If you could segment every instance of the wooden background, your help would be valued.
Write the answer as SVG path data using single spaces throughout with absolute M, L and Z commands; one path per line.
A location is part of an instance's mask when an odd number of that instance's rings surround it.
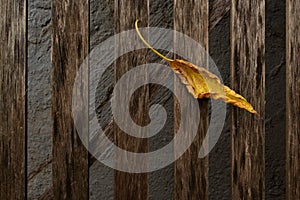
M 236 1 L 225 1 L 221 4 L 217 1 L 210 5 L 208 0 L 193 1 L 174 0 L 174 29 L 189 35 L 208 49 L 209 40 L 208 32 L 231 7 L 231 87 L 247 98 L 254 106 L 261 116 L 257 117 L 239 109 L 231 108 L 231 194 L 233 199 L 265 199 L 265 101 L 265 63 L 265 0 Z M 51 79 L 52 99 L 52 127 L 53 149 L 52 155 L 53 187 L 43 195 L 40 199 L 89 199 L 89 167 L 94 160 L 90 157 L 78 138 L 71 115 L 72 85 L 76 72 L 89 50 L 89 2 L 85 0 L 76 0 L 64 1 L 52 0 L 52 60 Z M 27 158 L 26 154 L 27 144 L 27 44 L 27 5 L 25 0 L 0 0 L 0 9 L 3 16 L 0 21 L 0 121 L 0 159 L 1 163 L 0 180 L 0 199 L 27 199 Z M 286 199 L 300 199 L 300 172 L 299 168 L 300 158 L 300 80 L 300 62 L 298 58 L 300 51 L 300 0 L 286 0 L 286 46 L 286 120 L 287 124 L 286 137 Z M 174 179 L 174 199 L 208 199 L 208 157 L 201 159 L 194 158 L 198 153 L 199 145 L 206 128 L 207 117 L 201 117 L 203 127 L 199 128 L 197 139 L 186 153 L 174 163 L 175 168 Z M 115 33 L 133 28 L 134 20 L 142 15 L 143 22 L 142 26 L 148 26 L 149 16 L 149 1 L 127 0 L 115 0 Z M 115 171 L 115 199 L 149 199 L 148 174 L 132 174 Z M 115 62 L 115 81 L 132 66 L 140 64 L 138 60 L 146 61 L 145 54 L 142 50 L 134 55 L 128 54 Z M 119 136 L 120 129 L 114 127 L 115 142 L 136 152 L 148 151 L 147 140 L 135 141 L 125 135 Z M 137 95 L 139 105 L 131 105 L 136 112 L 136 120 L 141 123 L 148 120 L 144 113 L 148 113 L 149 88 L 145 86 Z M 207 112 L 206 101 L 200 101 L 202 112 Z M 180 117 L 175 105 L 175 121 Z M 126 63 L 123 68 L 117 67 L 119 62 Z

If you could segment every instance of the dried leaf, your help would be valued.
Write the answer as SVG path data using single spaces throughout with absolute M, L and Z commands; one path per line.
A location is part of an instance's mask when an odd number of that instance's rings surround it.
M 249 102 L 243 97 L 232 90 L 228 87 L 222 84 L 219 78 L 215 75 L 211 73 L 203 67 L 199 67 L 189 62 L 179 59 L 172 60 L 172 59 L 166 57 L 161 54 L 150 45 L 142 36 L 138 29 L 138 24 L 139 20 L 136 20 L 135 25 L 137 33 L 145 45 L 149 48 L 156 54 L 165 60 L 169 62 L 170 65 L 174 72 L 178 75 L 181 80 L 183 84 L 185 84 L 188 90 L 194 97 L 199 99 L 204 98 L 208 98 L 219 99 L 225 101 L 225 102 L 246 110 L 254 114 L 258 114 L 257 113 Z

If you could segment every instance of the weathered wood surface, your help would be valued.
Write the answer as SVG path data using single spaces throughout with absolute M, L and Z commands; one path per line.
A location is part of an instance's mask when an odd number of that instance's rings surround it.
M 230 4 L 230 2 L 224 1 L 214 0 L 211 4 L 211 9 L 214 14 L 211 15 L 209 26 L 209 30 L 212 30 L 219 21 L 225 16 L 226 12 L 224 12 Z M 111 124 L 113 124 L 112 120 L 106 120 L 110 123 L 105 124 L 107 125 L 102 128 L 105 130 L 105 134 L 111 139 L 113 140 L 113 128 L 112 130 L 113 125 Z M 150 95 L 154 96 L 157 95 L 158 92 L 161 87 L 162 86 L 156 85 L 151 85 L 151 91 Z M 91 157 L 90 164 L 91 165 L 97 160 L 93 157 Z M 106 102 L 101 102 L 101 105 L 110 104 L 110 102 L 108 101 Z M 165 62 L 163 61 L 159 63 L 165 64 Z M 171 56 L 171 54 L 167 54 L 170 56 Z M 106 87 L 111 87 L 110 85 Z M 163 99 L 167 99 L 169 98 L 165 98 Z
M 222 0 L 213 0 L 210 5 L 211 9 L 210 21 L 209 28 L 210 30 L 213 29 L 216 24 L 223 18 L 226 13 L 225 10 L 227 10 L 227 7 L 230 6 L 230 2 Z M 111 119 L 106 121 L 110 122 L 104 126 L 103 129 L 105 130 L 105 134 L 113 140 L 113 120 Z M 152 93 L 154 97 L 159 90 L 161 86 L 153 85 L 151 87 L 151 95 Z M 52 188 L 49 188 L 44 194 L 43 196 L 49 196 L 52 192 Z M 89 166 L 91 166 L 96 160 L 95 158 L 91 156 L 89 162 Z M 102 103 L 103 105 L 108 104 L 110 104 L 110 102 L 108 101 L 104 103 Z M 109 84 L 107 87 L 111 87 Z M 169 98 L 165 98 L 163 99 L 167 99 Z
M 208 157 L 201 159 L 198 158 L 198 154 L 204 138 L 206 134 L 208 125 L 208 100 L 200 100 L 200 108 L 201 112 L 200 117 L 200 123 L 194 119 L 186 119 L 183 113 L 180 112 L 180 107 L 185 105 L 180 105 L 178 101 L 175 101 L 174 109 L 175 135 L 181 120 L 185 120 L 187 124 L 191 125 L 192 123 L 200 125 L 196 136 L 192 144 L 184 154 L 179 159 L 175 161 L 174 172 L 174 199 L 208 199 Z M 208 0 L 191 1 L 179 0 L 174 0 L 174 29 L 191 37 L 200 44 L 208 51 L 209 4 Z M 191 98 L 184 87 L 183 91 L 175 85 L 175 91 L 176 97 L 180 95 L 184 98 Z M 191 57 L 193 49 L 187 46 L 185 47 L 178 46 L 175 35 L 174 49 L 181 48 L 186 48 L 187 54 Z M 191 133 L 179 133 L 184 134 L 189 137 Z M 176 149 L 176 143 L 174 147 Z
M 265 0 L 260 0 L 242 1 L 232 0 L 231 11 L 231 80 L 232 88 L 247 99 L 254 107 L 260 116 L 253 115 L 244 110 L 236 108 L 232 109 L 231 117 L 232 121 L 231 125 L 232 155 L 232 199 L 264 199 L 265 182 L 264 161 L 264 136 L 265 130 L 264 123 L 265 101 Z
M 27 14 L 26 5 L 26 1 L 20 0 L 0 0 L 0 10 L 1 14 L 0 25 L 0 107 L 0 161 L 1 165 L 0 178 L 0 199 L 26 199 L 26 168 L 25 164 L 26 160 L 26 154 L 25 150 L 26 144 L 26 85 L 27 68 L 26 29 L 27 23 L 26 18 Z
M 287 115 L 286 113 L 287 121 L 286 126 L 287 130 L 286 141 L 286 186 L 286 198 L 289 200 L 300 199 L 300 144 L 300 78 L 300 62 L 299 58 L 300 50 L 300 0 L 287 0 L 286 2 L 287 10 L 286 8 L 287 24 L 287 34 L 286 32 L 287 39 L 286 50 L 287 48 L 286 61 L 286 95 Z
M 77 71 L 88 53 L 89 47 L 88 35 L 89 33 L 88 27 L 89 21 L 89 5 L 87 0 L 74 0 L 68 1 L 52 0 L 52 24 L 53 28 L 52 39 L 52 72 L 51 76 L 52 98 L 52 119 L 53 157 L 52 161 L 53 177 L 53 195 L 55 199 L 88 199 L 88 152 L 81 141 L 74 126 L 72 115 L 72 99 L 73 85 Z M 85 122 L 81 122 L 87 124 L 88 120 L 86 116 Z
M 148 0 L 144 1 L 134 0 L 115 0 L 115 14 L 114 16 L 115 34 L 134 28 L 134 23 L 136 19 L 141 19 L 140 27 L 148 27 L 149 5 Z M 149 192 L 148 173 L 129 173 L 115 170 L 115 184 L 114 189 L 115 199 L 149 199 Z M 126 95 L 126 98 L 131 98 L 130 105 L 123 105 L 119 104 L 117 109 L 123 110 L 121 113 L 127 112 L 123 109 L 128 106 L 131 112 L 132 120 L 140 126 L 146 125 L 148 121 L 149 105 L 149 89 L 146 84 L 131 97 Z M 116 121 L 114 124 L 114 141 L 116 145 L 127 151 L 141 153 L 148 152 L 148 139 L 135 138 L 122 131 L 118 126 Z M 145 49 L 139 51 L 128 53 L 115 60 L 115 83 L 129 70 L 139 65 L 147 63 L 147 50 Z M 116 162 L 125 165 L 127 164 L 126 156 L 122 157 L 115 156 Z M 121 91 L 128 91 L 127 86 L 123 84 Z M 120 46 L 121 47 L 127 45 L 117 40 Z M 120 47 L 114 51 L 120 51 Z M 120 93 L 115 95 L 121 95 Z

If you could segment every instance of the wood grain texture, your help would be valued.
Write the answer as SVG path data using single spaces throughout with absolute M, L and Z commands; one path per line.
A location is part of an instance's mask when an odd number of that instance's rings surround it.
M 238 108 L 232 108 L 231 123 L 231 127 L 232 171 L 231 175 L 232 185 L 232 199 L 264 199 L 265 181 L 264 144 L 264 137 L 265 129 L 264 125 L 265 101 L 265 0 L 256 0 L 244 1 L 232 0 L 231 11 L 231 80 L 232 88 L 247 99 L 248 99 L 260 116 L 256 116 Z
M 134 23 L 136 19 L 140 19 L 139 27 L 143 27 L 148 26 L 149 6 L 149 1 L 131 0 L 115 0 L 115 13 L 114 18 L 115 34 L 134 28 Z M 149 192 L 148 173 L 135 173 L 137 174 L 123 172 L 115 170 L 115 183 L 114 187 L 115 191 L 115 199 L 133 199 L 145 200 L 149 198 Z M 125 106 L 129 106 L 131 116 L 133 121 L 140 126 L 146 125 L 148 121 L 149 105 L 149 89 L 147 85 L 145 85 L 138 89 L 132 97 L 127 96 L 124 98 L 130 98 L 130 105 L 121 105 L 123 104 L 115 105 L 123 111 Z M 127 151 L 139 153 L 148 152 L 148 139 L 135 138 L 122 131 L 118 126 L 116 122 L 114 122 L 114 143 L 121 148 Z M 115 83 L 129 70 L 139 65 L 147 63 L 147 49 L 137 51 L 128 53 L 115 60 Z M 115 163 L 127 164 L 126 156 L 122 157 L 114 156 L 119 161 Z M 119 43 L 120 47 L 114 51 L 120 51 L 121 47 L 127 45 L 117 40 L 115 41 Z M 128 91 L 127 85 L 123 85 L 121 91 Z M 134 78 L 130 81 L 135 82 Z M 138 36 L 134 36 L 138 40 Z M 117 93 L 115 95 L 123 95 Z
M 286 8 L 287 24 L 287 37 L 286 70 L 286 97 L 287 113 L 286 115 L 287 119 L 286 128 L 287 126 L 286 145 L 286 190 L 286 198 L 289 200 L 300 199 L 300 131 L 300 63 L 299 57 L 300 51 L 300 0 L 287 0 L 286 2 L 287 10 Z
M 209 22 L 210 22 L 209 28 L 210 30 L 213 29 L 214 26 L 218 24 L 219 21 L 223 18 L 226 13 L 225 10 L 227 10 L 228 4 L 227 0 L 226 1 L 222 0 L 213 0 L 210 5 L 211 13 Z M 103 129 L 105 130 L 105 134 L 112 140 L 114 140 L 113 125 L 113 121 L 112 119 L 107 121 L 109 121 L 109 122 Z M 154 85 L 152 86 L 151 87 L 151 93 L 154 97 L 156 95 L 160 88 L 160 86 Z M 89 157 L 91 158 L 89 161 L 89 166 L 90 166 L 97 160 L 92 156 Z M 52 189 L 48 189 L 43 195 L 44 196 L 49 196 L 51 193 L 52 195 Z M 110 102 L 109 101 L 105 102 L 110 104 Z M 164 99 L 168 99 L 167 97 Z M 170 53 L 169 58 L 171 55 Z M 92 141 L 91 141 L 92 143 L 94 142 Z M 230 6 L 230 1 L 229 4 Z M 166 62 L 161 62 L 164 63 Z
M 177 100 L 174 105 L 175 135 L 181 120 L 185 120 L 187 124 L 191 125 L 192 123 L 196 124 L 200 124 L 198 131 L 193 143 L 185 153 L 175 162 L 174 171 L 174 199 L 201 199 L 203 200 L 208 199 L 208 157 L 201 159 L 198 158 L 198 154 L 204 138 L 206 134 L 208 126 L 208 100 L 200 100 L 200 123 L 194 119 L 187 119 L 180 111 L 180 106 L 188 106 L 186 105 L 179 105 Z M 187 0 L 174 0 L 174 29 L 187 35 L 192 38 L 204 47 L 208 52 L 208 47 L 209 5 L 208 0 L 201 0 L 197 1 Z M 175 85 L 175 93 L 179 98 L 179 95 L 185 98 L 190 98 L 190 96 L 185 88 L 182 90 Z M 187 47 L 178 46 L 175 33 L 175 38 L 174 49 L 180 48 L 184 48 L 188 55 L 192 56 L 193 48 L 186 46 Z M 186 137 L 189 137 L 190 133 L 179 133 L 182 134 L 186 134 Z M 176 143 L 174 147 L 176 150 Z
M 0 199 L 26 199 L 26 154 L 25 150 L 26 144 L 26 87 L 27 65 L 26 29 L 27 24 L 26 17 L 27 16 L 26 1 L 20 0 L 0 0 L 0 10 L 1 14 L 0 25 L 0 108 L 0 160 L 1 164 L 0 177 Z
M 209 18 L 209 31 L 211 31 L 225 15 L 230 9 L 230 4 L 232 3 L 228 0 L 213 0 L 210 4 L 210 8 L 211 12 Z M 112 124 L 112 120 L 106 120 L 110 122 L 109 124 L 108 124 L 104 127 L 105 133 L 112 141 L 113 139 L 113 132 L 111 127 L 113 127 Z M 161 86 L 155 84 L 150 86 L 150 91 L 151 89 L 150 95 L 154 96 L 157 95 L 158 91 L 160 90 Z M 91 165 L 97 160 L 93 157 L 91 157 L 90 164 Z M 101 103 L 104 105 L 107 103 L 110 104 L 110 102 L 109 101 Z M 163 60 L 159 63 L 164 64 L 165 64 L 165 61 Z M 171 53 L 166 56 L 172 56 L 172 54 Z
M 88 199 L 88 153 L 81 141 L 74 126 L 72 115 L 72 95 L 74 82 L 77 71 L 88 53 L 89 47 L 88 35 L 89 33 L 88 27 L 89 21 L 89 5 L 87 0 L 72 0 L 68 1 L 52 0 L 52 24 L 53 28 L 52 39 L 52 69 L 51 76 L 52 98 L 52 126 L 53 148 L 53 159 L 52 163 L 53 173 L 53 193 L 54 199 Z M 83 119 L 83 124 L 88 124 L 87 117 Z

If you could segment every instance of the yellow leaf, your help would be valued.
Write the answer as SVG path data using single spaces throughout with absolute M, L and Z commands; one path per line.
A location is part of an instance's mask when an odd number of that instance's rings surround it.
M 168 58 L 161 54 L 150 45 L 142 36 L 138 28 L 138 24 L 139 20 L 136 19 L 135 26 L 137 33 L 144 44 L 156 54 L 165 60 L 169 62 L 170 65 L 173 70 L 179 77 L 182 83 L 185 84 L 188 90 L 194 97 L 199 99 L 204 98 L 208 98 L 219 99 L 225 101 L 225 102 L 244 109 L 254 114 L 258 114 L 257 113 L 249 102 L 243 97 L 232 90 L 228 87 L 222 84 L 219 78 L 215 75 L 211 73 L 203 67 L 199 67 L 189 62 L 179 59 L 171 60 L 173 59 Z

